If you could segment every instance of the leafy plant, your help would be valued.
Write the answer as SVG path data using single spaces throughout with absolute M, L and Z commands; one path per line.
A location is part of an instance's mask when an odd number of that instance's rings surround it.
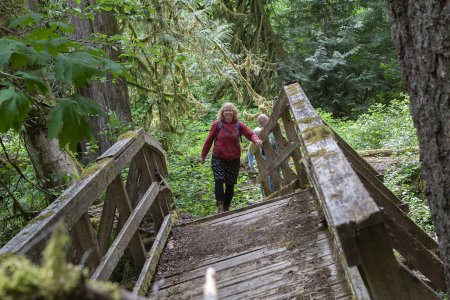
M 124 71 L 120 65 L 107 59 L 106 53 L 99 48 L 92 47 L 73 41 L 69 37 L 74 31 L 73 24 L 53 20 L 42 14 L 31 12 L 9 22 L 8 28 L 17 34 L 9 35 L 0 39 L 0 65 L 2 77 L 0 84 L 0 133 L 5 133 L 10 129 L 19 130 L 32 108 L 50 108 L 50 120 L 48 124 L 48 134 L 50 138 L 57 137 L 61 147 L 68 145 L 74 152 L 78 141 L 92 138 L 91 130 L 88 124 L 88 117 L 92 115 L 104 114 L 99 105 L 90 99 L 76 94 L 74 88 L 82 87 L 95 78 L 102 78 L 108 71 L 115 76 L 125 75 Z

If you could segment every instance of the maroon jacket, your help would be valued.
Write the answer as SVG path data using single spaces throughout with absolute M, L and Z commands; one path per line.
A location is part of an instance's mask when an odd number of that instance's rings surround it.
M 201 157 L 205 158 L 214 142 L 214 146 L 213 151 L 213 155 L 219 158 L 226 160 L 234 160 L 240 158 L 241 152 L 240 143 L 240 138 L 239 133 L 236 127 L 236 122 L 227 123 L 223 120 L 222 125 L 216 138 L 216 133 L 218 123 L 217 119 L 212 125 L 207 138 L 206 139 L 201 153 Z M 259 139 L 257 135 L 252 132 L 243 122 L 239 121 L 242 134 L 249 140 L 255 143 Z

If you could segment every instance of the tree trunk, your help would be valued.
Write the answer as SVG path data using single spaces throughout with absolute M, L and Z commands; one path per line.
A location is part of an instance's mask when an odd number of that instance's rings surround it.
M 25 145 L 34 168 L 38 180 L 42 180 L 44 189 L 51 189 L 57 192 L 64 190 L 73 177 L 72 175 L 78 175 L 79 171 L 77 167 L 76 161 L 65 149 L 60 149 L 58 139 L 48 139 L 47 135 L 46 118 L 36 111 L 34 113 L 34 117 L 30 118 L 23 134 Z M 49 201 L 54 200 L 54 197 L 48 196 Z
M 418 133 L 423 173 L 426 180 L 426 193 L 433 220 L 439 240 L 440 253 L 444 263 L 447 287 L 450 292 L 450 120 L 450 1 L 412 0 L 386 0 L 391 23 L 391 31 L 398 53 L 404 81 L 410 95 L 412 116 Z
M 92 82 L 86 87 L 79 91 L 82 95 L 93 99 L 99 103 L 106 112 L 114 112 L 123 125 L 132 123 L 132 118 L 129 100 L 128 89 L 125 78 L 121 77 L 115 78 L 109 73 L 104 81 L 96 81 Z M 80 40 L 89 41 L 91 33 L 100 33 L 112 36 L 119 33 L 119 29 L 118 24 L 113 13 L 109 12 L 101 12 L 96 14 L 94 20 L 73 18 L 72 21 L 76 28 L 74 38 Z M 98 143 L 99 149 L 94 153 L 89 153 L 86 159 L 90 162 L 94 161 L 97 156 L 107 150 L 115 141 L 111 141 L 102 131 L 106 130 L 109 122 L 107 117 L 96 117 L 90 119 L 90 125 L 94 136 Z M 116 49 L 109 45 L 103 48 L 112 61 L 119 61 L 120 50 Z M 83 12 L 87 6 L 95 4 L 95 0 L 81 1 L 79 7 Z M 78 6 L 72 1 L 72 6 L 76 7 Z

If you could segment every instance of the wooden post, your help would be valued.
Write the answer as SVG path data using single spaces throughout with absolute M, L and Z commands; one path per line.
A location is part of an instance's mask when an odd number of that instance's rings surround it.
M 309 187 L 309 180 L 304 166 L 301 162 L 302 160 L 302 156 L 300 151 L 301 150 L 297 149 L 293 151 L 292 156 L 297 175 L 300 181 L 300 188 L 304 189 Z M 285 130 L 287 138 L 289 142 L 294 143 L 298 141 L 298 136 L 294 124 L 291 117 L 289 109 L 286 109 L 282 114 L 282 120 Z
M 288 144 L 288 141 L 283 137 L 279 124 L 277 124 L 274 128 L 273 132 L 277 146 L 277 151 L 279 155 L 285 149 Z M 293 172 L 289 166 L 288 159 L 285 159 L 281 164 L 281 169 L 283 174 L 283 178 L 285 182 L 285 185 L 290 183 L 297 178 L 296 174 Z

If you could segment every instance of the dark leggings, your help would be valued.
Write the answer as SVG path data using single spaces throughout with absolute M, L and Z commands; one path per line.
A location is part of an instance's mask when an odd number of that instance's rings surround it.
M 215 180 L 215 187 L 214 191 L 215 195 L 217 201 L 224 201 L 225 206 L 229 206 L 233 197 L 234 193 L 234 184 L 230 183 L 226 183 L 222 180 Z M 225 192 L 224 189 L 224 183 L 225 185 Z

